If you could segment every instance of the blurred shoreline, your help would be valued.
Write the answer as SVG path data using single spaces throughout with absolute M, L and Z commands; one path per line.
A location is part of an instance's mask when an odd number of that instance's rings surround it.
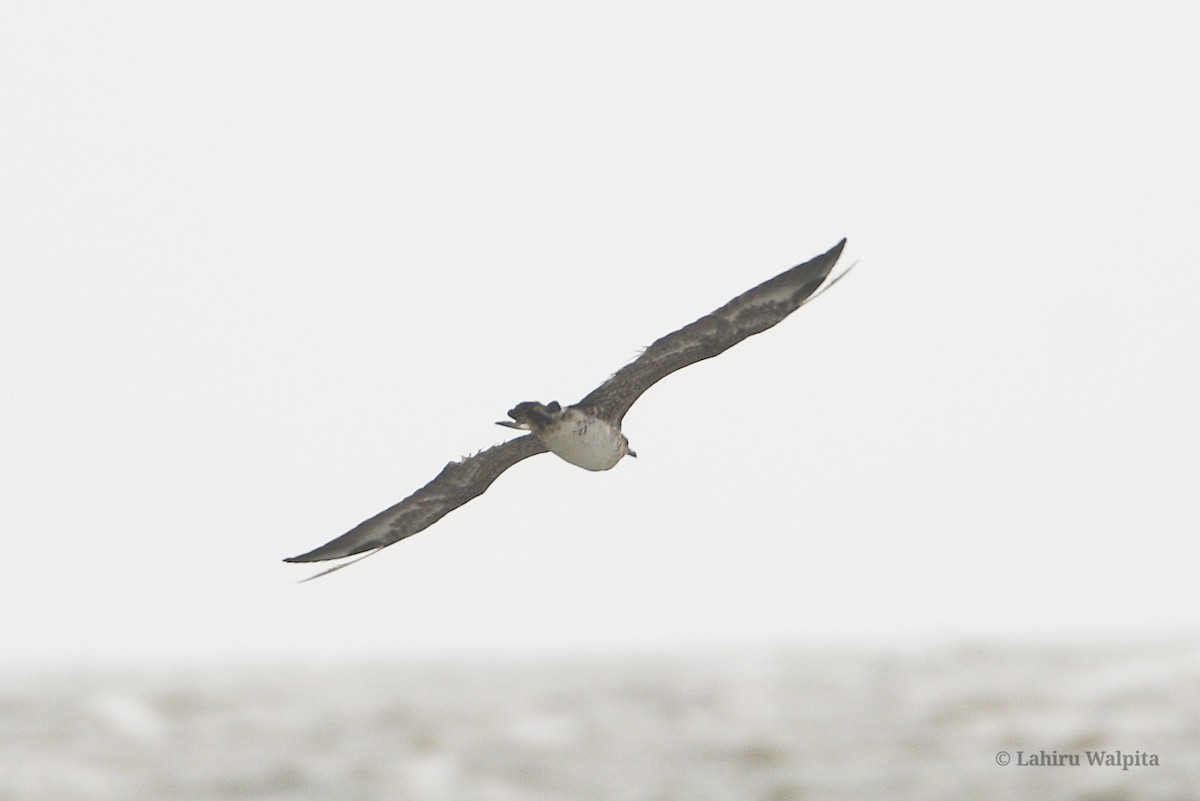
M 1178 788 L 1200 786 L 1200 645 L 1193 643 L 1116 643 L 1083 645 L 972 645 L 890 649 L 847 646 L 714 648 L 628 654 L 367 660 L 341 665 L 311 661 L 146 668 L 66 668 L 0 672 L 0 800 L 69 799 L 286 799 L 347 798 L 480 799 L 847 799 L 1009 798 L 1018 793 L 1048 798 L 1179 799 Z M 1075 754 L 1086 750 L 1154 754 L 1158 765 L 1133 767 L 1028 765 L 1039 754 Z M 1013 755 L 1013 764 L 999 764 L 1001 751 Z

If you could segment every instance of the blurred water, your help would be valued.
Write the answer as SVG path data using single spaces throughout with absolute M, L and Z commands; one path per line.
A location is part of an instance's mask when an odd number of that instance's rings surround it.
M 1099 801 L 1193 798 L 1200 785 L 1200 648 L 1162 645 L 1099 648 L 947 648 L 925 651 L 767 650 L 553 661 L 455 661 L 348 666 L 0 674 L 0 801 L 91 801 L 381 799 L 480 801 L 788 799 L 1085 799 Z M 1158 767 L 1078 766 L 1018 766 L 1040 752 L 1117 751 L 1156 755 Z M 1012 765 L 996 764 L 1001 750 L 1010 753 Z

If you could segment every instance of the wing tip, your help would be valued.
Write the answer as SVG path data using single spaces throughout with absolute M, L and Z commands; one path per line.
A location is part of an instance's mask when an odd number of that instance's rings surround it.
M 284 558 L 282 561 L 286 563 L 309 563 L 317 561 L 322 561 L 326 558 L 338 558 L 336 557 L 322 557 L 313 555 L 317 551 L 311 551 L 307 553 L 295 556 Z
M 359 554 L 354 558 L 334 565 L 301 580 L 297 583 L 305 583 L 331 574 L 360 561 L 379 552 L 385 546 L 381 546 Z M 285 562 L 294 561 L 302 557 L 284 559 Z
M 848 241 L 847 237 L 844 237 L 824 253 L 819 254 L 804 262 L 797 265 L 792 269 L 771 280 L 781 279 L 787 274 L 806 273 L 821 274 L 823 280 L 833 269 L 839 260 Z M 756 287 L 738 298 L 749 294 L 760 287 Z M 769 280 L 763 284 L 769 284 Z
M 287 557 L 282 560 L 286 563 L 307 563 L 332 560 L 352 556 L 367 550 L 383 547 L 375 543 L 362 544 L 358 547 L 349 549 L 339 541 L 343 538 L 340 537 L 332 541 L 300 555 Z

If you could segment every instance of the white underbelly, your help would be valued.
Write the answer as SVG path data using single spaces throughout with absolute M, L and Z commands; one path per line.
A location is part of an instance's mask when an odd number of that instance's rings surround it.
M 588 470 L 599 471 L 611 469 L 618 463 L 625 453 L 623 435 L 609 423 L 583 414 L 572 409 L 566 411 L 557 423 L 539 433 L 539 437 L 545 446 L 566 461 Z

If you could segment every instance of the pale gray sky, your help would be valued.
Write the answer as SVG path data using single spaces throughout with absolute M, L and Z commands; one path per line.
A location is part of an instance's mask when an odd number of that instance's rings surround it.
M 1200 268 L 1199 12 L 1195 4 L 857 4 L 792 4 L 15 4 L 0 23 L 0 333 L 1 635 L 7 662 L 363 656 L 731 643 L 1194 635 L 1200 625 L 1196 599 Z M 312 567 L 282 564 L 409 494 L 454 458 L 507 437 L 494 423 L 518 400 L 575 401 L 652 340 L 845 237 L 858 268 L 842 285 L 769 332 L 658 384 L 625 419 L 638 458 L 596 475 L 544 456 L 514 467 L 485 495 L 419 535 L 337 575 L 299 586 Z

